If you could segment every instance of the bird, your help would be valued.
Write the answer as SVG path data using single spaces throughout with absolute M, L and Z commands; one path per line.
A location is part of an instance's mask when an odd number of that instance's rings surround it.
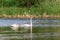
M 24 26 L 24 30 L 25 28 L 26 30 L 31 28 L 32 31 L 32 17 L 30 20 L 30 24 L 24 24 L 20 25 L 20 26 Z M 11 29 L 17 31 L 19 30 L 19 24 L 17 23 L 11 25 Z
M 30 23 L 28 24 L 23 24 L 19 25 L 24 27 L 24 29 L 28 29 L 32 27 L 32 18 L 30 18 Z
M 25 29 L 29 29 L 31 25 L 29 24 L 23 24 L 24 28 Z
M 15 23 L 11 25 L 11 29 L 15 31 L 18 31 L 19 29 L 19 24 L 17 23 Z
M 23 28 L 28 29 L 32 26 L 32 19 L 30 19 L 30 24 L 24 24 L 25 27 Z

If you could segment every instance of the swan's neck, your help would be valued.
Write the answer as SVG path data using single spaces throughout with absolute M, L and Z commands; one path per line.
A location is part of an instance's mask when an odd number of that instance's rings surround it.
M 31 17 L 30 22 L 31 28 L 30 26 L 31 37 L 32 39 L 32 19 Z
M 32 27 L 32 18 L 30 18 L 30 24 Z

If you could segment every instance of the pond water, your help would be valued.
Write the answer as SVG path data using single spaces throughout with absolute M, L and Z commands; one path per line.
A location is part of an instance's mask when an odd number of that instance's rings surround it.
M 46 33 L 32 33 L 32 38 L 30 38 L 31 34 L 30 33 L 20 34 L 0 34 L 0 40 L 60 40 L 59 37 L 60 39 L 60 32 L 52 32 L 54 33 L 48 32 L 44 32 Z M 32 21 L 33 27 L 60 27 L 60 19 L 33 19 Z M 29 25 L 30 23 L 30 19 L 10 19 L 0 18 L 0 26 L 2 27 L 6 27 L 11 25 L 12 24 L 17 23 L 21 25 L 24 24 L 28 23 Z
M 33 18 L 32 23 L 34 27 L 38 26 L 43 27 L 50 27 L 48 26 L 55 27 L 59 27 L 60 25 L 60 19 L 34 19 Z M 28 19 L 10 19 L 0 18 L 0 26 L 10 26 L 12 24 L 17 23 L 21 25 L 29 23 L 28 24 L 30 23 L 30 19 L 26 18 Z

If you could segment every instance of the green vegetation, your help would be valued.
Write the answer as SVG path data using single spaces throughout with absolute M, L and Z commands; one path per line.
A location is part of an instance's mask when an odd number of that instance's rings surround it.
M 43 13 L 47 13 L 49 16 L 51 14 L 56 15 L 60 14 L 60 0 L 0 0 L 0 15 L 6 14 L 7 15 L 16 15 L 17 14 L 22 15 L 26 13 L 34 15 L 43 15 Z

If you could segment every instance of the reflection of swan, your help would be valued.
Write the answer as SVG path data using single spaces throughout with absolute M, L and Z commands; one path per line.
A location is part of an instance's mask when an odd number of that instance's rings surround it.
M 17 24 L 12 24 L 11 26 L 11 30 L 12 29 L 16 31 L 18 31 L 19 25 L 20 24 L 15 23 Z
M 32 37 L 32 17 L 30 20 L 30 24 L 26 24 L 22 25 L 26 27 L 23 28 L 28 29 L 29 29 L 30 26 L 30 31 L 31 33 L 30 38 L 33 38 Z M 31 39 L 31 40 L 32 40 L 33 39 Z

